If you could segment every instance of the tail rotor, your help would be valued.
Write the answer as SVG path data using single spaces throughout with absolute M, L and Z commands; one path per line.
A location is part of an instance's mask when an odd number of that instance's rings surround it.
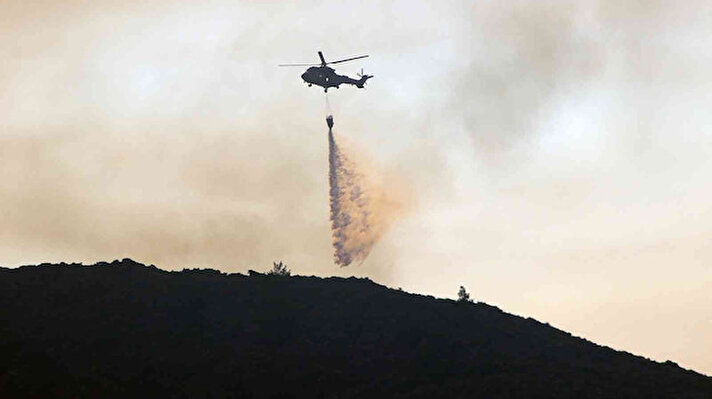
M 373 77 L 373 75 L 370 75 L 364 74 L 363 69 L 362 67 L 359 73 L 357 73 L 357 75 L 360 79 L 359 84 L 357 84 L 357 87 L 362 88 L 363 88 L 366 83 L 366 82 L 368 79 Z

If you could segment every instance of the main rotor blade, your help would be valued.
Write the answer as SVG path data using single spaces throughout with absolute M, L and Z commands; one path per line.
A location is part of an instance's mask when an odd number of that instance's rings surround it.
M 318 66 L 322 64 L 280 64 L 277 66 L 281 67 L 298 66 Z
M 329 62 L 326 64 L 333 64 L 345 62 L 368 57 L 370 56 L 366 55 L 362 55 L 364 56 L 360 56 L 349 58 L 336 61 Z

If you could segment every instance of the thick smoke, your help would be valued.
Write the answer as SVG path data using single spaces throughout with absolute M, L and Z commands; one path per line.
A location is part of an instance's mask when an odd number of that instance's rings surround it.
M 328 137 L 329 145 L 329 177 L 330 213 L 335 263 L 341 266 L 347 266 L 354 262 L 363 262 L 379 239 L 391 224 L 401 207 L 399 202 L 388 197 L 382 188 L 370 181 L 367 176 L 360 172 L 357 164 L 347 156 L 335 141 L 333 131 L 329 129 Z

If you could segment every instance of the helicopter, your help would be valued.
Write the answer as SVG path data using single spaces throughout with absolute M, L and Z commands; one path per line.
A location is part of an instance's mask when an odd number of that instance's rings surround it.
M 321 51 L 317 51 L 321 62 L 320 64 L 280 64 L 279 67 L 296 66 L 311 66 L 301 76 L 303 80 L 310 87 L 314 84 L 324 88 L 324 93 L 328 92 L 328 88 L 335 87 L 338 89 L 341 84 L 350 84 L 363 89 L 367 80 L 373 77 L 373 75 L 364 75 L 362 70 L 358 75 L 360 79 L 354 79 L 344 75 L 338 75 L 333 68 L 327 66 L 327 65 L 340 63 L 368 57 L 368 55 L 359 56 L 330 62 L 326 61 Z

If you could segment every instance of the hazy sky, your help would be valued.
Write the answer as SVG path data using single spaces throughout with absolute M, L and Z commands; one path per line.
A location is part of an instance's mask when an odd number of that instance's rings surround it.
M 313 2 L 0 0 L 0 264 L 7 266 L 53 261 L 91 262 L 128 257 L 165 268 L 212 267 L 231 272 L 268 268 L 273 260 L 283 260 L 298 274 L 367 276 L 385 285 L 451 298 L 463 284 L 475 298 L 520 315 L 531 316 L 599 343 L 712 374 L 712 134 L 712 3 L 708 1 L 487 1 Z M 324 93 L 301 83 L 299 68 L 276 68 L 280 62 L 317 62 L 317 49 L 331 59 L 370 53 L 371 58 L 340 65 L 337 71 L 353 75 L 362 67 L 375 76 L 362 91 L 348 85 L 329 94 L 338 132 L 364 157 L 410 193 L 409 214 L 393 227 L 361 266 L 340 269 L 333 264 L 329 219 Z

